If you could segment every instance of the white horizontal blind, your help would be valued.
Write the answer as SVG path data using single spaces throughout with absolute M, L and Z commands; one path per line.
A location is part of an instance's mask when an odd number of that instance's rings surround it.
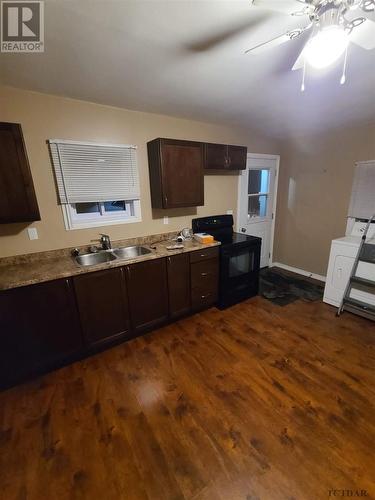
M 371 161 L 361 162 L 356 163 L 351 198 L 348 215 L 350 217 L 368 219 L 375 213 L 375 160 Z
M 88 143 L 57 140 L 50 140 L 49 142 L 52 159 L 55 172 L 60 202 L 64 204 L 69 203 L 105 201 L 135 200 L 140 198 L 139 180 L 136 157 L 136 146 Z

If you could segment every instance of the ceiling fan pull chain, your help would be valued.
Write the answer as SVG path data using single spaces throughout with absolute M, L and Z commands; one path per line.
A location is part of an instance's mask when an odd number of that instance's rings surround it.
M 345 52 L 344 62 L 343 71 L 340 81 L 340 84 L 343 85 L 345 84 L 346 80 L 347 61 L 348 53 L 348 47 L 347 45 Z
M 301 92 L 304 92 L 305 90 L 305 86 L 306 70 L 306 57 L 304 60 L 303 73 L 301 89 Z

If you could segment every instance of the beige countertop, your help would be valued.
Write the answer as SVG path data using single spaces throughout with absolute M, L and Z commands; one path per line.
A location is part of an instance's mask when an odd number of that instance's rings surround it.
M 119 267 L 140 262 L 169 256 L 181 253 L 190 252 L 220 245 L 217 241 L 211 244 L 201 244 L 195 241 L 184 241 L 184 249 L 176 250 L 168 250 L 165 248 L 175 242 L 165 241 L 157 243 L 151 242 L 161 235 L 155 235 L 154 237 L 125 240 L 118 242 L 113 242 L 113 248 L 136 245 L 141 245 L 151 249 L 151 253 L 131 259 L 116 259 L 116 260 L 91 266 L 80 266 L 70 254 L 71 249 L 66 249 L 27 255 L 11 257 L 0 259 L 0 290 L 4 290 L 68 277 L 91 272 Z

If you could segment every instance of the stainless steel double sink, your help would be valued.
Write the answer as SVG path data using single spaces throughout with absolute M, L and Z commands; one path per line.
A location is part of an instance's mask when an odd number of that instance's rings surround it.
M 132 246 L 128 247 L 125 247 L 108 250 L 103 250 L 96 253 L 91 253 L 79 255 L 75 257 L 76 262 L 81 266 L 87 266 L 96 265 L 113 261 L 118 259 L 121 260 L 127 260 L 132 259 L 146 255 L 152 253 L 151 250 L 146 247 L 142 246 Z

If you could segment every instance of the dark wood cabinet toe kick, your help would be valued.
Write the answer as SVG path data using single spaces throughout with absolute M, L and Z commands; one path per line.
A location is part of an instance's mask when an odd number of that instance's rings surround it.
M 6 388 L 131 338 L 196 311 L 211 307 L 217 300 L 218 294 L 219 256 L 218 248 L 212 247 L 141 262 L 121 267 L 87 273 L 68 278 L 7 290 L 0 292 L 0 388 Z

